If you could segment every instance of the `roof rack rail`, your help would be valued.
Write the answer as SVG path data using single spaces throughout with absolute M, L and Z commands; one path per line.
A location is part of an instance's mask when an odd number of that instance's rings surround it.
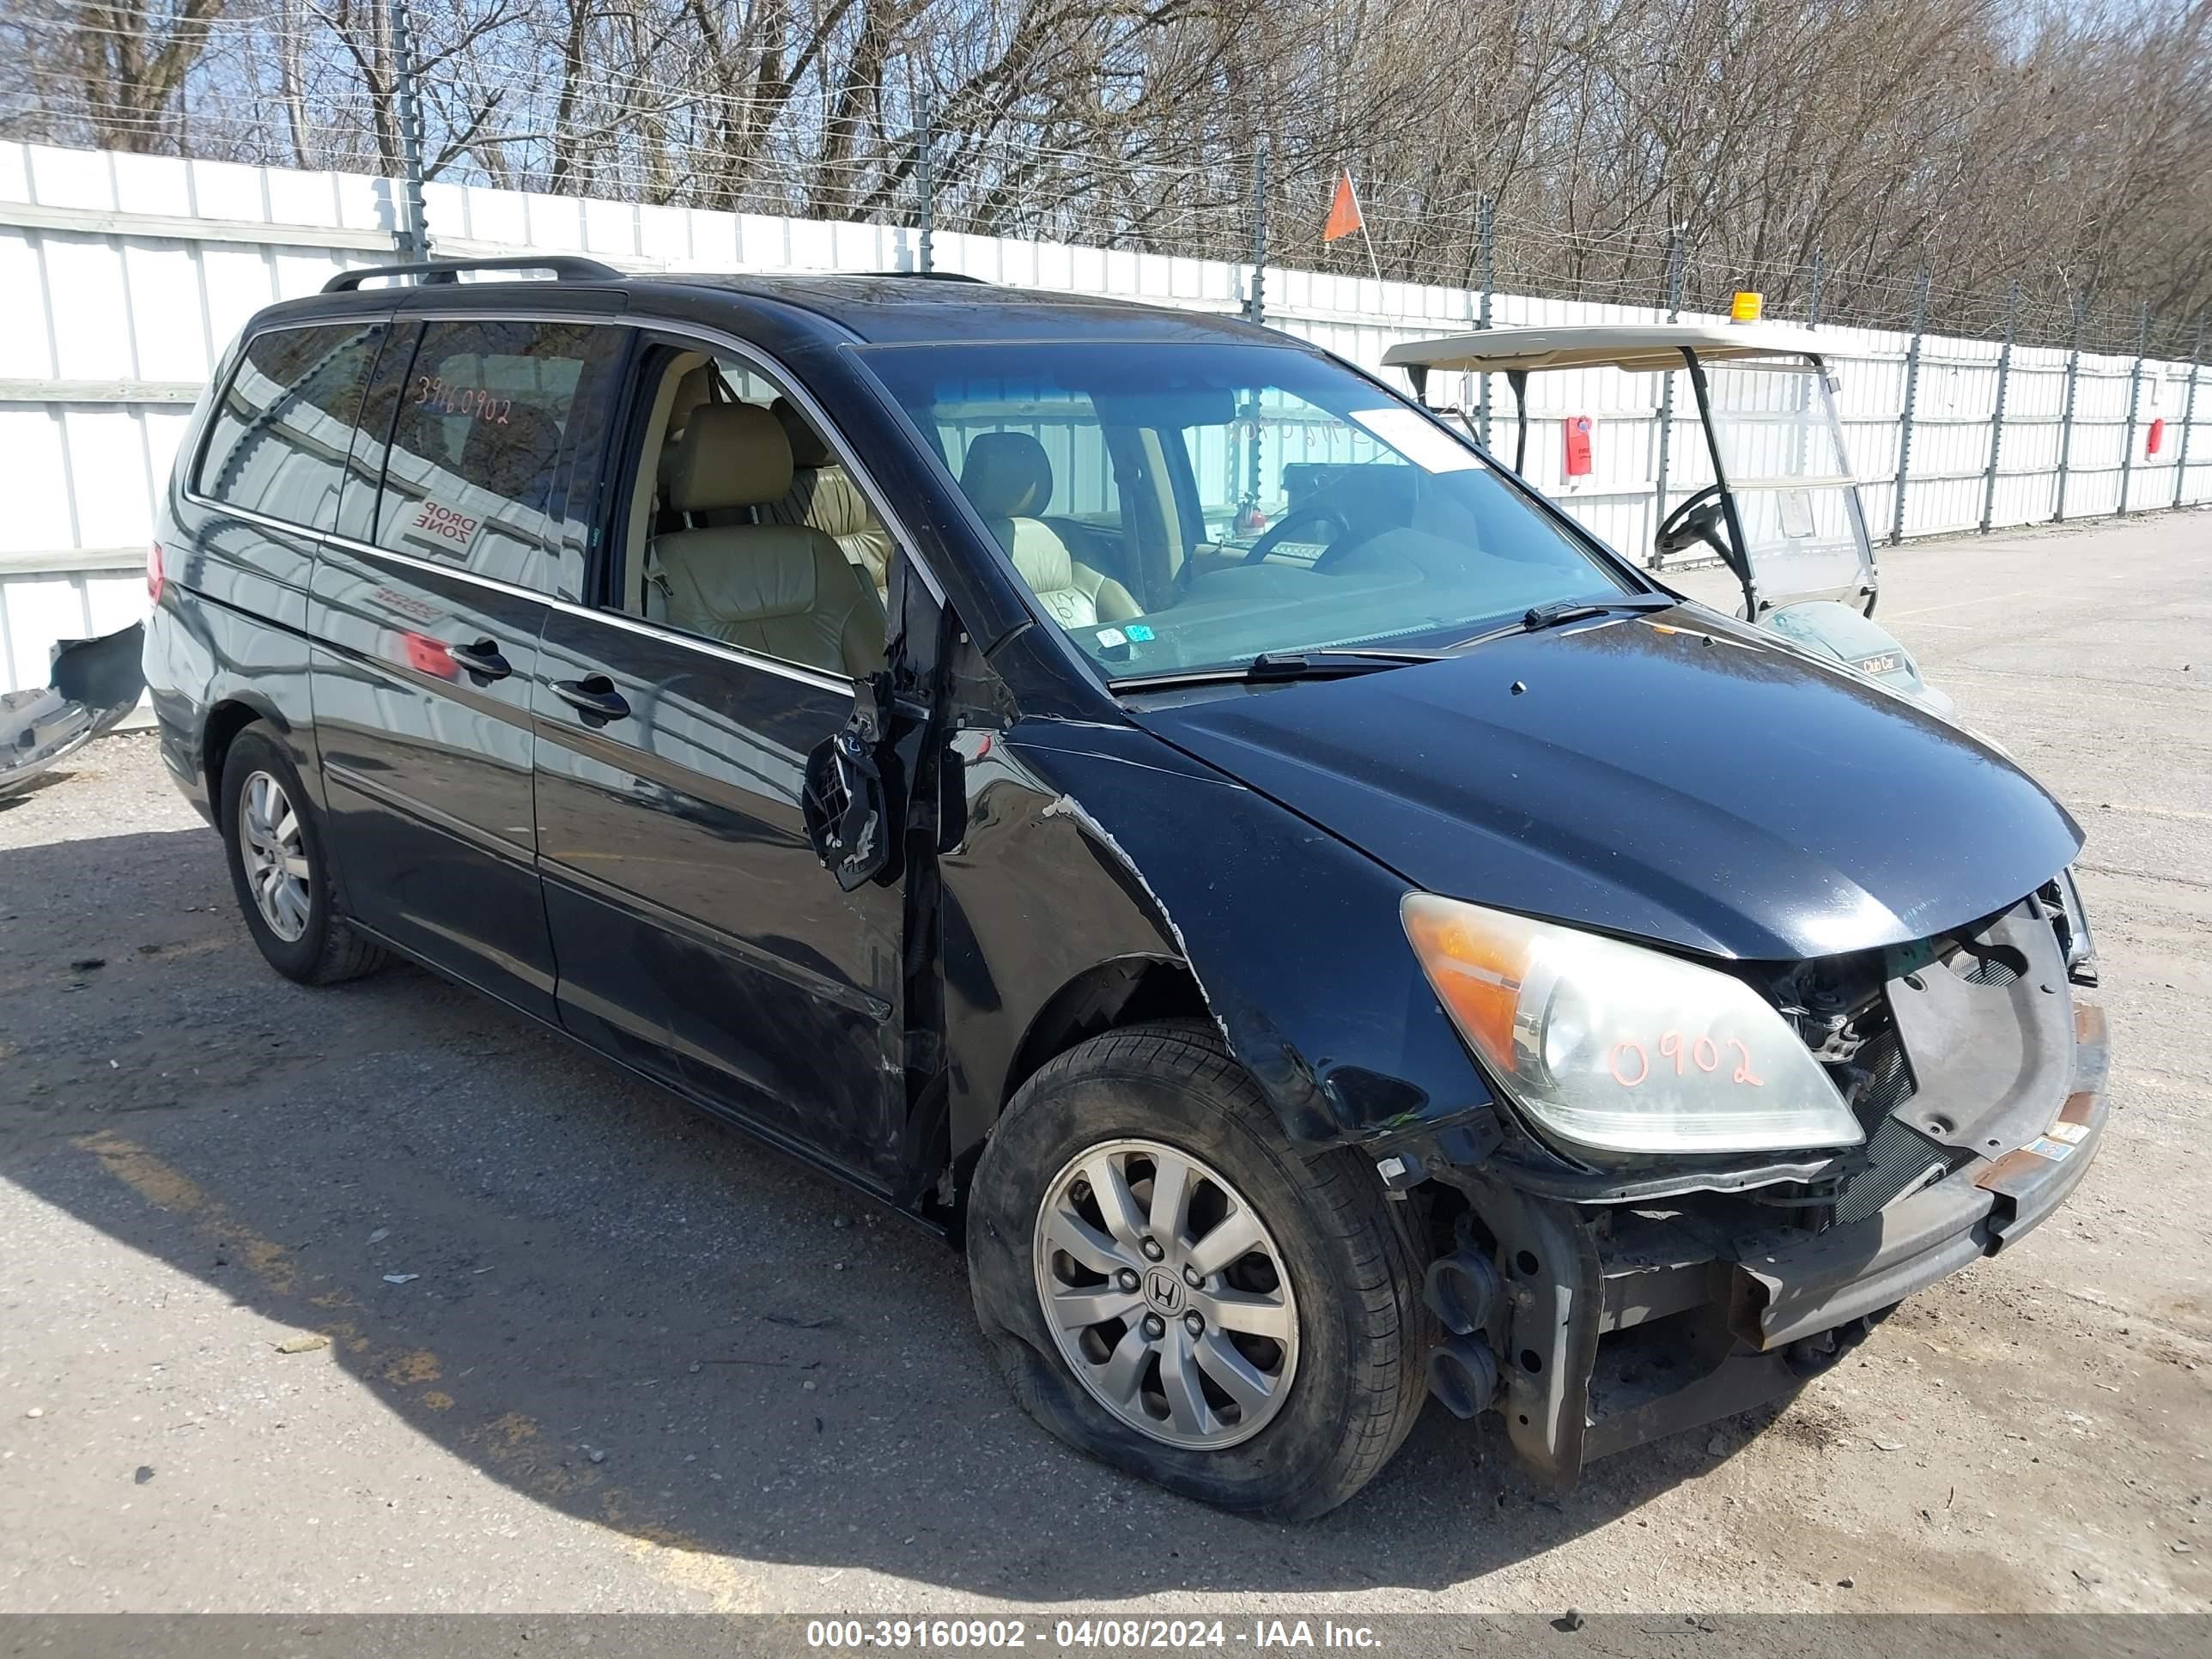
M 425 283 L 453 283 L 460 272 L 476 270 L 549 270 L 559 280 L 606 280 L 620 278 L 623 272 L 596 260 L 569 255 L 547 254 L 371 266 L 344 271 L 327 281 L 321 290 L 325 294 L 356 291 L 365 281 L 374 278 L 416 276 Z
M 960 272 L 907 269 L 891 270 L 852 273 L 868 276 L 903 278 L 907 279 L 990 285 L 988 280 Z

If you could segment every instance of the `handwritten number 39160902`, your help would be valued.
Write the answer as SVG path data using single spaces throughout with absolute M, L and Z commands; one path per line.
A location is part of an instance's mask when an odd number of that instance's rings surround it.
M 1731 1038 L 1719 1043 L 1707 1035 L 1692 1038 L 1680 1031 L 1670 1030 L 1662 1034 L 1657 1045 L 1662 1062 L 1671 1062 L 1677 1075 L 1684 1075 L 1692 1065 L 1704 1073 L 1717 1072 L 1729 1055 L 1735 1059 L 1729 1079 L 1739 1085 L 1763 1086 L 1764 1079 L 1754 1073 L 1749 1051 L 1743 1041 Z M 1607 1056 L 1608 1069 L 1616 1082 L 1624 1087 L 1635 1088 L 1649 1078 L 1652 1065 L 1650 1053 L 1643 1043 L 1626 1039 L 1614 1043 Z
M 461 386 L 434 376 L 416 375 L 412 404 L 427 406 L 438 414 L 477 419 L 501 425 L 508 424 L 514 399 L 500 398 L 479 387 Z

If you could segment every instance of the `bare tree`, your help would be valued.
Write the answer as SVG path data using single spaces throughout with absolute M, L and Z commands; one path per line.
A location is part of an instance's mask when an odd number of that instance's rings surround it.
M 1463 286 L 1475 279 L 1479 203 L 1494 204 L 1498 279 L 1504 286 L 1646 305 L 1659 301 L 1675 240 L 1692 306 L 1715 304 L 1734 285 L 1760 286 L 1779 309 L 1804 306 L 1816 258 L 1830 317 L 1895 325 L 1927 267 L 1949 326 L 1995 326 L 2012 280 L 2030 291 L 2030 331 L 2063 331 L 2077 295 L 2105 318 L 2146 302 L 2179 331 L 2212 300 L 2212 0 L 1550 0 L 1543 6 L 1382 0 L 416 0 L 417 54 L 432 173 L 507 186 L 829 218 L 912 219 L 922 143 L 931 142 L 940 226 L 1232 258 L 1246 254 L 1252 159 L 1263 138 L 1273 150 L 1272 244 L 1284 262 L 1366 271 L 1366 242 L 1322 246 L 1318 230 L 1340 173 L 1358 181 L 1376 261 L 1389 276 Z M 0 47 L 24 72 L 0 92 L 0 134 L 53 142 L 393 173 L 400 160 L 387 0 L 13 0 L 0 17 Z

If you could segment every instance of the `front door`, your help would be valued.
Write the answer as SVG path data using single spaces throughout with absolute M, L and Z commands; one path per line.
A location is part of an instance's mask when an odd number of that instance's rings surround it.
M 572 1030 L 747 1122 L 881 1188 L 895 1183 L 903 1149 L 902 892 L 896 885 L 843 892 L 814 855 L 800 808 L 806 757 L 842 726 L 854 708 L 854 671 L 881 660 L 881 614 L 872 579 L 783 511 L 791 465 L 781 429 L 768 414 L 777 389 L 739 365 L 665 343 L 641 352 L 627 404 L 626 457 L 599 517 L 608 552 L 591 610 L 556 606 L 542 635 L 533 697 L 538 844 L 545 909 L 559 965 L 558 1016 Z M 677 459 L 681 439 L 707 386 L 735 448 Z M 686 609 L 707 595 L 713 611 Z
M 601 434 L 596 426 L 617 335 L 587 324 L 481 319 L 402 325 L 366 402 L 337 527 L 316 564 L 309 612 L 311 692 L 327 796 L 327 823 L 350 909 L 368 927 L 441 970 L 548 1019 L 553 1017 L 554 963 L 534 862 L 531 704 L 548 599 L 576 591 L 584 562 L 580 527 L 568 520 L 564 493 L 572 455 L 595 468 Z
M 560 966 L 559 1015 L 578 1034 L 676 1080 L 768 1133 L 806 1146 L 865 1178 L 891 1179 L 903 1120 L 903 1080 L 899 1069 L 901 893 L 877 886 L 844 894 L 816 859 L 801 818 L 800 793 L 806 754 L 842 726 L 854 703 L 851 684 L 770 664 L 647 623 L 562 612 L 550 617 L 538 659 L 538 831 L 545 908 Z M 579 686 L 600 700 L 601 713 L 568 699 Z

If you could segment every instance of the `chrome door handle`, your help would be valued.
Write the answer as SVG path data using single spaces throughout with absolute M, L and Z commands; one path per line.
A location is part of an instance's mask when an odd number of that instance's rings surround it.
M 630 712 L 629 703 L 615 689 L 607 676 L 593 674 L 580 681 L 551 681 L 551 689 L 555 694 L 580 711 L 588 721 L 605 722 L 627 718 Z
M 495 641 L 487 638 L 479 640 L 471 646 L 447 646 L 447 653 L 456 665 L 478 678 L 488 681 L 504 679 L 513 672 L 511 665 L 500 652 Z

